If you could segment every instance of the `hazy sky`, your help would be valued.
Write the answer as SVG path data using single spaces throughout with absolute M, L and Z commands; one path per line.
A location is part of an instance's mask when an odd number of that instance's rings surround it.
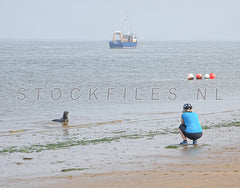
M 107 40 L 112 38 L 112 33 L 116 30 L 120 30 L 125 16 L 129 16 L 129 21 L 133 32 L 137 33 L 139 40 L 236 40 L 240 40 L 240 0 L 122 0 L 118 1 L 114 0 L 0 0 L 0 38 L 6 39 L 11 38 L 48 39 L 67 39 L 90 40 Z

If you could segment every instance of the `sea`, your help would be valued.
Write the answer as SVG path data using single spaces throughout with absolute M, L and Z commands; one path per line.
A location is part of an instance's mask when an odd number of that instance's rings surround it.
M 112 162 L 111 154 L 118 155 L 117 146 L 126 143 L 139 140 L 145 151 L 151 153 L 150 147 L 145 145 L 145 141 L 155 137 L 152 149 L 169 144 L 168 139 L 173 143 L 178 143 L 182 139 L 177 135 L 172 133 L 177 131 L 180 121 L 182 108 L 185 103 L 192 103 L 194 112 L 198 113 L 201 125 L 209 127 L 239 120 L 240 104 L 240 42 L 139 42 L 137 49 L 109 49 L 107 41 L 92 42 L 70 41 L 10 40 L 0 40 L 0 47 L 0 144 L 0 152 L 4 154 L 6 165 L 2 165 L 0 172 L 5 178 L 18 172 L 7 167 L 9 158 L 23 155 L 21 148 L 27 148 L 27 153 L 34 153 L 34 157 L 38 156 L 37 150 L 31 146 L 40 145 L 45 148 L 43 152 L 51 151 L 53 159 L 55 149 L 62 153 L 66 152 L 65 148 L 48 148 L 49 144 L 72 142 L 72 145 L 66 146 L 67 150 L 84 154 L 83 159 L 87 161 L 83 166 L 87 169 L 99 168 L 95 164 L 103 165 L 114 171 L 115 167 L 107 164 L 120 164 L 120 162 Z M 204 75 L 212 73 L 216 74 L 216 79 L 187 80 L 188 73 Z M 66 126 L 51 120 L 61 118 L 64 111 L 69 111 L 69 122 Z M 144 151 L 131 148 L 132 155 L 141 155 Z M 105 161 L 105 156 L 109 157 L 110 162 L 98 163 L 100 159 Z M 59 153 L 57 161 L 66 161 L 62 157 Z M 156 138 L 164 138 L 164 142 L 156 142 Z M 57 163 L 57 168 L 64 163 Z M 125 156 L 127 157 L 126 152 L 120 152 Z M 76 160 L 76 165 L 81 166 Z M 89 159 L 90 154 L 93 158 Z

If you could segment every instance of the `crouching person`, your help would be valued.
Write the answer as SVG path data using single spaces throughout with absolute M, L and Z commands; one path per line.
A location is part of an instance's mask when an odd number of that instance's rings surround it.
M 199 120 L 198 115 L 192 111 L 192 105 L 190 104 L 184 104 L 183 108 L 183 112 L 181 118 L 181 125 L 179 126 L 179 130 L 183 140 L 180 144 L 181 145 L 187 145 L 188 143 L 187 138 L 191 140 L 193 140 L 193 145 L 197 144 L 197 140 L 202 136 L 202 129 Z

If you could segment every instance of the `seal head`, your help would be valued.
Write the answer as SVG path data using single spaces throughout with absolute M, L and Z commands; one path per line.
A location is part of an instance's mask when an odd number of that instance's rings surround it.
M 60 119 L 55 119 L 51 121 L 57 122 L 68 123 L 68 111 L 64 111 L 63 114 L 62 118 Z

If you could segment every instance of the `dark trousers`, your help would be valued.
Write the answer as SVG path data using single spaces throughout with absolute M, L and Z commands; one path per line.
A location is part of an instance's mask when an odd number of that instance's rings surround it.
M 181 124 L 179 127 L 180 131 L 181 130 L 184 135 L 185 136 L 190 139 L 194 141 L 198 139 L 202 136 L 202 132 L 198 133 L 187 133 L 186 130 L 186 125 L 185 124 Z

